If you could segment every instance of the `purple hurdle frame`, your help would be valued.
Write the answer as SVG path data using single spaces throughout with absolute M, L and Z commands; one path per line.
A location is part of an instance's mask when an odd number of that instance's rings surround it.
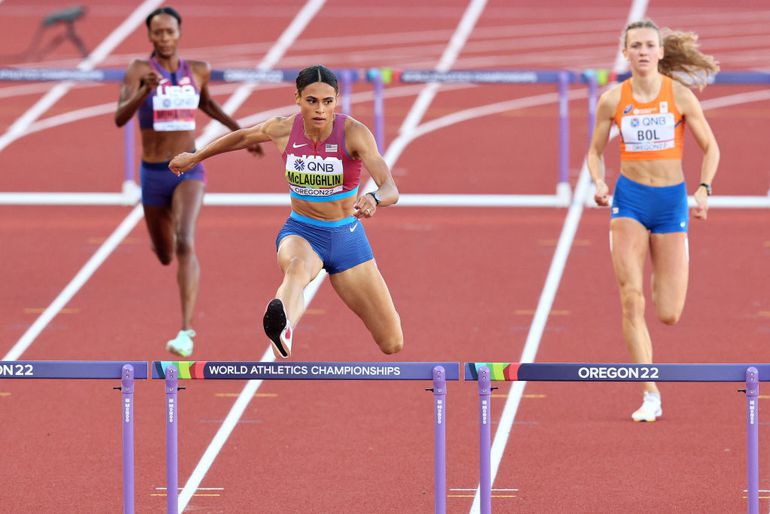
M 751 366 L 746 371 L 746 405 L 747 427 L 747 470 L 748 478 L 747 482 L 748 510 L 749 514 L 758 514 L 759 510 L 759 506 L 758 485 L 759 481 L 758 442 L 758 428 L 759 422 L 758 415 L 759 373 L 756 367 Z
M 446 510 L 446 372 L 443 366 L 437 366 L 433 368 L 434 418 L 434 505 L 436 514 L 445 514 Z
M 134 390 L 134 367 L 129 364 L 125 364 L 122 370 L 121 390 L 122 396 L 122 417 L 123 477 L 123 496 L 124 514 L 133 514 L 135 510 L 134 471 L 134 406 L 133 402 Z
M 166 369 L 165 385 L 166 399 L 166 437 L 167 501 L 167 512 L 170 514 L 178 514 L 178 371 L 173 365 L 169 365 Z
M 652 364 L 648 365 L 632 364 L 554 363 L 488 363 L 497 369 L 493 378 L 487 363 L 465 363 L 465 380 L 478 380 L 480 403 L 480 514 L 491 514 L 490 421 L 489 399 L 491 391 L 490 380 L 523 381 L 605 381 L 610 382 L 647 380 L 651 377 L 660 382 L 730 382 L 745 381 L 746 389 L 740 391 L 746 393 L 747 461 L 747 509 L 749 514 L 759 514 L 759 446 L 758 435 L 759 415 L 758 402 L 760 375 L 759 368 L 763 370 L 762 376 L 770 376 L 770 364 L 753 365 L 741 364 Z M 640 375 L 640 372 L 654 375 Z
M 135 172 L 135 122 L 133 116 L 125 125 L 123 132 L 124 142 L 124 184 L 130 182 L 136 185 Z
M 52 361 L 0 361 L 0 378 L 27 379 L 121 379 L 121 386 L 112 388 L 121 390 L 121 402 L 122 448 L 123 510 L 124 514 L 134 514 L 135 509 L 134 468 L 134 417 L 133 400 L 135 379 L 148 379 L 148 362 L 138 361 Z
M 241 380 L 248 379 L 271 380 L 422 380 L 432 379 L 434 403 L 434 499 L 436 514 L 446 514 L 446 380 L 459 380 L 459 363 L 369 362 L 292 362 L 290 366 L 273 362 L 153 361 L 153 379 L 165 379 L 166 404 L 167 486 L 167 511 L 171 514 L 178 514 L 178 379 L 220 379 Z M 369 376 L 356 375 L 353 368 L 371 367 L 393 370 L 398 368 L 398 374 L 385 377 L 381 375 Z M 313 367 L 328 369 L 338 367 L 351 369 L 339 373 L 326 371 L 312 372 Z M 292 368 L 293 371 L 279 371 L 284 368 Z M 261 371 L 248 371 L 258 367 Z
M 480 426 L 480 480 L 479 484 L 480 500 L 480 510 L 481 514 L 491 514 L 491 456 L 491 388 L 490 373 L 488 367 L 481 367 L 478 372 L 478 387 L 480 402 L 479 406 Z

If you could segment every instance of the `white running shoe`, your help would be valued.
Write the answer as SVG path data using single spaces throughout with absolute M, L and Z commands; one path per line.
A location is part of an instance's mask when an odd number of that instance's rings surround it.
M 291 354 L 293 330 L 287 317 L 281 300 L 274 299 L 269 302 L 263 318 L 263 326 L 265 332 L 272 344 L 276 357 L 288 358 Z
M 192 354 L 193 348 L 193 341 L 192 339 L 196 334 L 194 330 L 191 329 L 187 330 L 180 330 L 175 339 L 168 341 L 166 345 L 166 349 L 173 354 L 186 358 Z
M 661 398 L 659 394 L 647 392 L 644 392 L 643 402 L 640 408 L 631 415 L 634 422 L 653 422 L 662 415 L 662 405 Z

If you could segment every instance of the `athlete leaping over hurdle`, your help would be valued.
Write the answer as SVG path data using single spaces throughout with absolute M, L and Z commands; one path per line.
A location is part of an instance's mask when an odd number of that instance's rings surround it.
M 399 194 L 387 164 L 379 153 L 373 136 L 365 125 L 346 115 L 334 113 L 339 98 L 336 76 L 326 67 L 318 65 L 303 69 L 297 77 L 295 97 L 300 113 L 284 117 L 275 117 L 251 127 L 227 134 L 194 153 L 180 153 L 170 163 L 169 168 L 179 176 L 202 161 L 217 154 L 246 148 L 256 143 L 272 141 L 282 154 L 291 198 L 291 214 L 278 234 L 276 242 L 278 263 L 285 276 L 274 297 L 268 304 L 263 318 L 264 330 L 271 342 L 276 357 L 286 358 L 291 355 L 293 331 L 304 311 L 303 290 L 323 268 L 329 273 L 332 285 L 343 301 L 361 318 L 384 354 L 398 353 L 404 346 L 400 320 L 385 282 L 376 264 L 361 220 L 371 218 L 378 208 L 396 204 Z M 362 163 L 378 186 L 376 191 L 361 195 L 357 195 Z

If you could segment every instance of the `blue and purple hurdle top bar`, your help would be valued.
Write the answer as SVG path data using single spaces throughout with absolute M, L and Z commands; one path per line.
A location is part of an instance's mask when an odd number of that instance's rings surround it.
M 148 379 L 148 363 L 144 361 L 0 361 L 0 378 L 25 379 L 123 379 L 123 366 L 130 365 L 133 369 L 133 379 Z
M 761 381 L 770 381 L 770 364 L 654 364 L 600 363 L 509 363 L 491 362 L 465 363 L 465 380 L 478 380 L 478 371 L 482 367 L 489 369 L 490 381 L 606 381 L 610 382 L 633 381 L 680 382 L 746 382 L 746 368 L 756 367 Z
M 465 380 L 477 380 L 481 405 L 480 424 L 480 480 L 479 497 L 481 514 L 491 514 L 490 422 L 491 408 L 490 402 L 490 381 L 505 381 L 638 382 L 643 381 L 666 382 L 742 382 L 746 384 L 747 472 L 748 514 L 759 513 L 758 416 L 759 381 L 770 381 L 770 364 L 665 364 L 595 363 L 522 363 L 478 362 L 465 364 Z
M 120 379 L 122 395 L 121 402 L 122 438 L 123 456 L 122 464 L 123 486 L 123 514 L 134 514 L 134 419 L 133 399 L 135 379 L 147 379 L 149 367 L 147 361 L 0 361 L 0 379 Z
M 444 380 L 459 381 L 459 364 L 455 362 L 272 362 L 187 361 L 153 361 L 152 366 L 152 379 L 164 379 L 169 365 L 177 369 L 179 379 L 220 379 L 247 380 L 251 379 L 274 380 L 432 380 L 434 367 L 443 367 L 446 375 Z
M 460 367 L 458 362 L 309 362 L 217 361 L 153 361 L 152 366 L 152 378 L 166 380 L 167 411 L 166 415 L 167 425 L 167 513 L 175 514 L 179 511 L 178 488 L 178 418 L 179 402 L 177 397 L 178 379 L 229 380 L 326 380 L 389 381 L 394 380 L 433 381 L 434 409 L 434 490 L 435 514 L 446 513 L 446 381 L 460 381 Z

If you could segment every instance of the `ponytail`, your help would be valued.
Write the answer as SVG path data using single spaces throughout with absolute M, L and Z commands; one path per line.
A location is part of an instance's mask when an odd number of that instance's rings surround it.
M 665 29 L 661 30 L 652 20 L 647 19 L 628 24 L 623 33 L 623 48 L 627 47 L 627 35 L 629 30 L 647 28 L 655 30 L 658 34 L 660 44 L 664 52 L 664 56 L 658 63 L 658 72 L 678 81 L 687 87 L 702 89 L 708 84 L 710 78 L 719 71 L 719 65 L 713 56 L 704 54 L 699 50 L 698 35 L 692 32 L 682 32 Z

